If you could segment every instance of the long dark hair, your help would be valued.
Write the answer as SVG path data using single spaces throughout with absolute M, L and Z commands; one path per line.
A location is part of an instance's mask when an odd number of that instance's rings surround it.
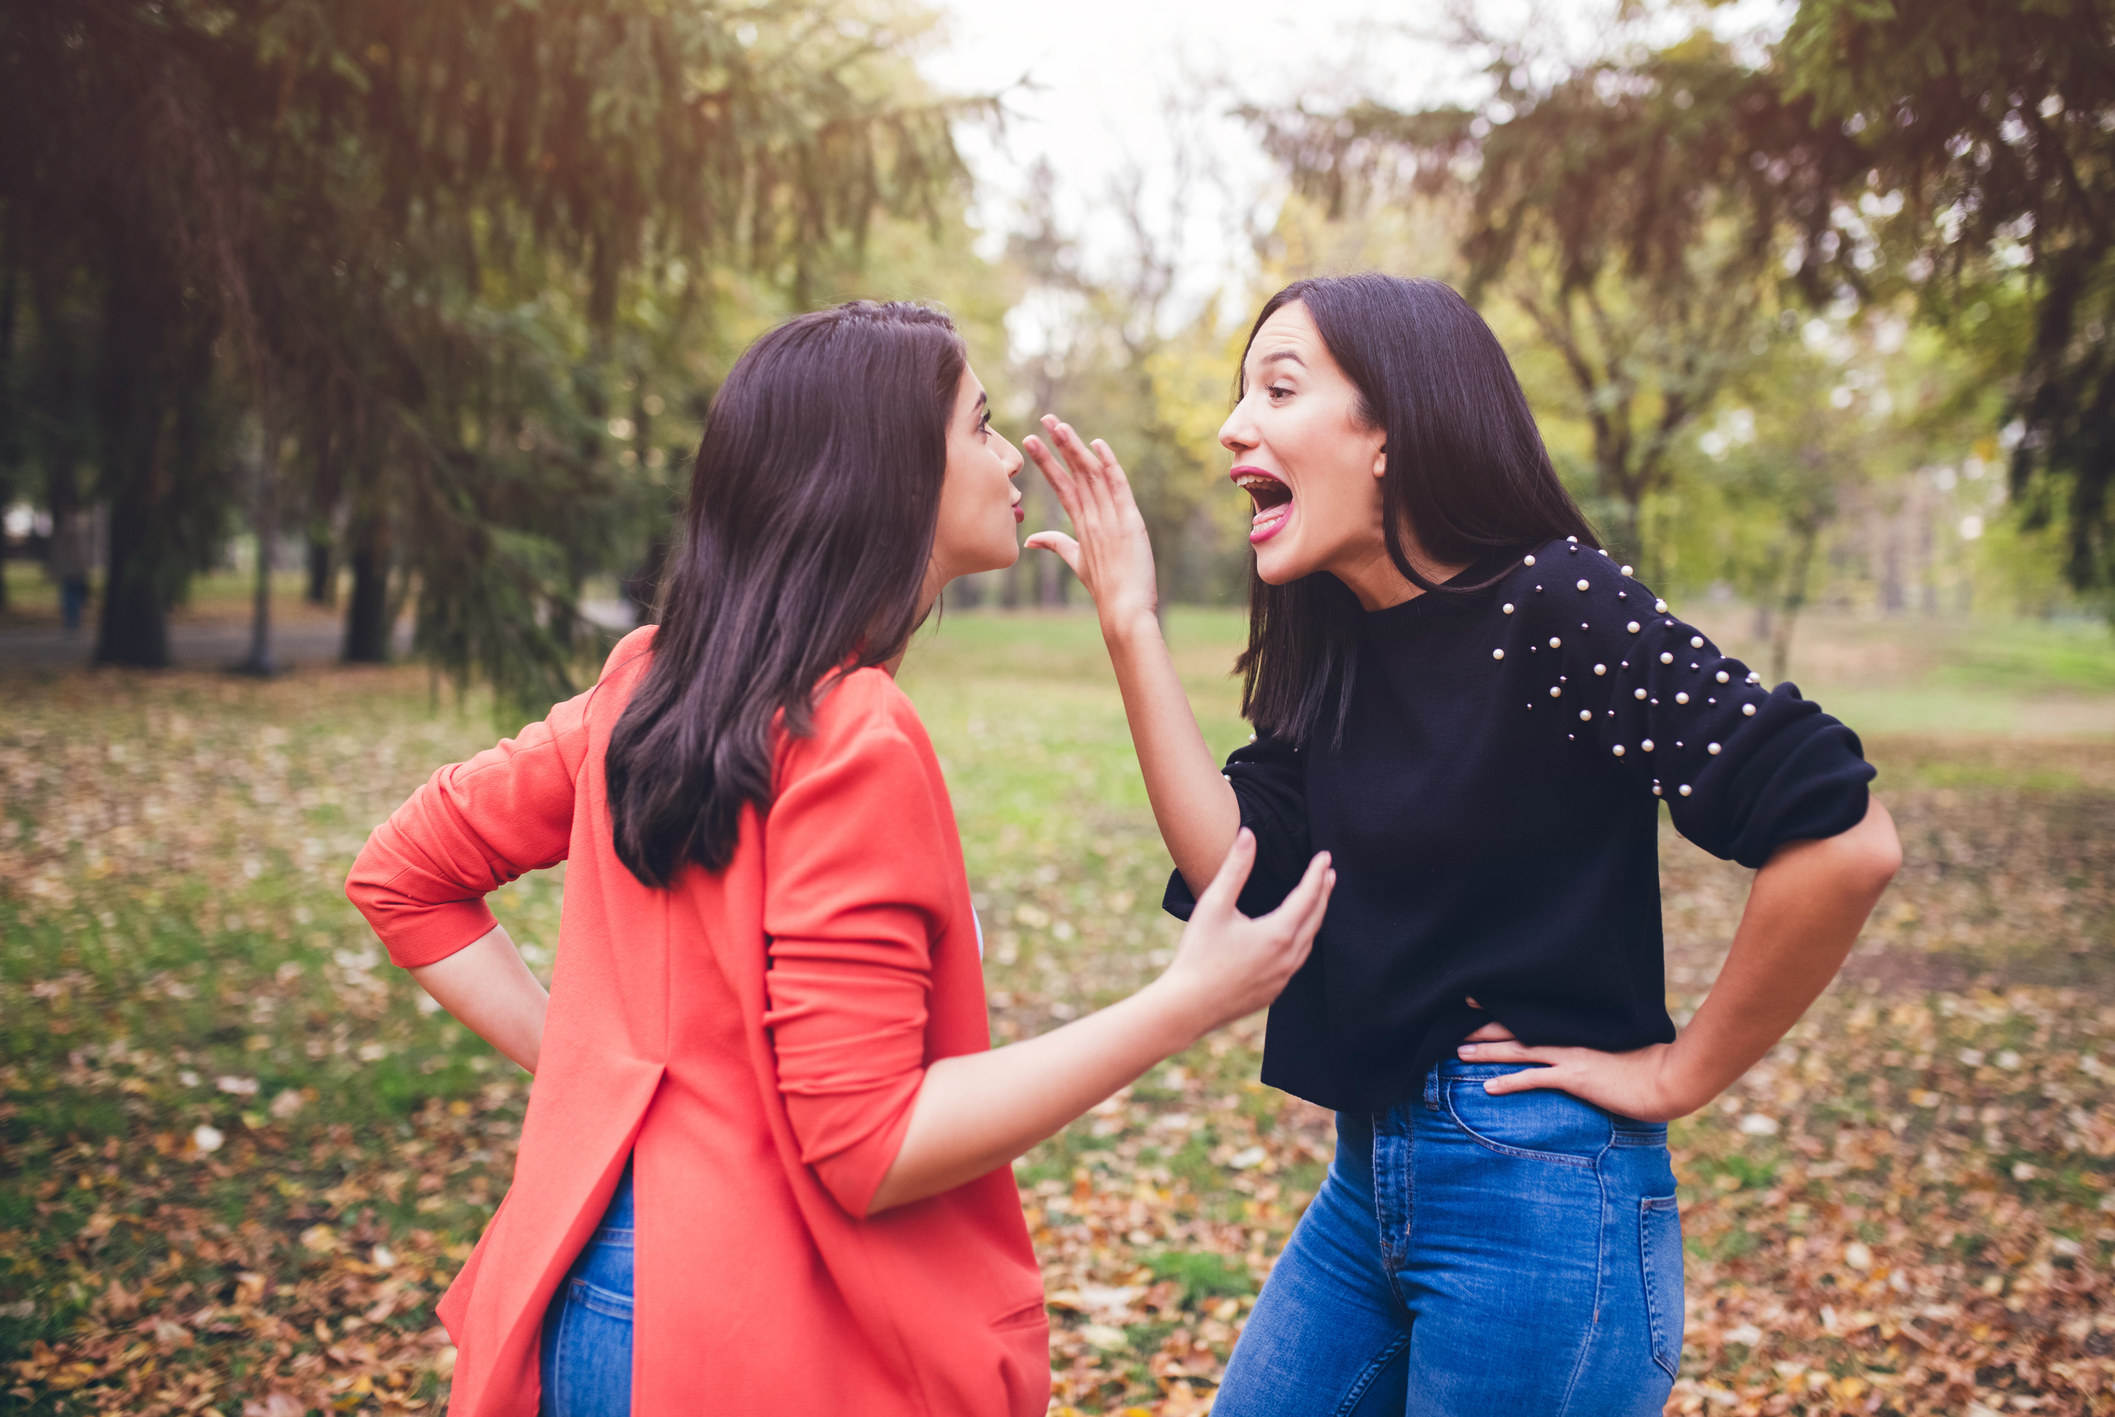
M 651 664 L 613 731 L 605 763 L 617 855 L 642 883 L 667 887 L 688 862 L 722 870 L 733 855 L 745 805 L 768 805 L 772 791 L 776 726 L 796 736 L 811 732 L 816 693 L 831 672 L 881 664 L 899 652 L 917 626 L 946 465 L 947 428 L 966 361 L 962 340 L 945 314 L 912 304 L 858 302 L 793 318 L 757 340 L 733 366 L 712 405 L 694 467 L 683 546 L 674 554 Z
M 1475 565 L 1570 535 L 1595 548 L 1601 544 L 1556 474 L 1509 360 L 1486 323 L 1460 295 L 1441 281 L 1366 274 L 1295 281 L 1271 298 L 1255 321 L 1248 344 L 1271 314 L 1296 301 L 1306 308 L 1331 354 L 1359 392 L 1361 419 L 1385 433 L 1386 464 L 1381 481 L 1384 540 L 1391 561 L 1406 578 L 1428 593 L 1461 594 L 1484 589 L 1504 571 L 1475 583 L 1438 585 L 1418 570 L 1406 552 L 1407 531 L 1430 563 Z M 1333 742 L 1340 743 L 1348 715 L 1360 610 L 1352 591 L 1326 572 L 1280 586 L 1265 584 L 1251 563 L 1249 644 L 1236 663 L 1244 678 L 1242 712 L 1258 729 L 1294 743 L 1308 743 L 1326 711 L 1334 709 Z

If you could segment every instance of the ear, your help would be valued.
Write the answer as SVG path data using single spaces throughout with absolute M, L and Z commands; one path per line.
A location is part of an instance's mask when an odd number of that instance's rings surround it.
M 1385 473 L 1387 461 L 1385 440 L 1376 447 L 1371 471 L 1373 476 L 1377 479 L 1381 478 Z

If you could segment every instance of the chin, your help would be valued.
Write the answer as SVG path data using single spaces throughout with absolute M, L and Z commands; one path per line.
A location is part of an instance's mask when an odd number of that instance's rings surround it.
M 994 546 L 993 553 L 979 569 L 983 571 L 1002 570 L 1014 566 L 1020 558 L 1022 549 L 1019 543 L 1010 534 L 1003 544 Z
M 1268 544 L 1256 551 L 1255 568 L 1258 578 L 1270 586 L 1282 586 L 1304 578 L 1313 573 L 1316 568 L 1303 563 L 1290 547 L 1282 548 Z

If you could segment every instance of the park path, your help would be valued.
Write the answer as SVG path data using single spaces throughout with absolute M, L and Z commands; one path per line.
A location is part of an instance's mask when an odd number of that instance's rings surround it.
M 0 676 L 50 673 L 89 666 L 95 638 L 92 621 L 70 637 L 56 620 L 27 619 L 0 622 Z M 172 667 L 181 670 L 222 670 L 243 661 L 249 651 L 250 627 L 247 618 L 215 615 L 172 617 L 169 630 Z M 305 668 L 338 663 L 342 652 L 343 620 L 332 613 L 276 611 L 271 644 L 276 661 L 285 668 Z M 586 619 L 620 632 L 632 628 L 631 607 L 615 600 L 588 600 L 580 605 Z M 391 641 L 394 656 L 407 657 L 412 647 L 413 621 L 408 615 L 399 621 Z
M 88 666 L 94 645 L 93 627 L 88 625 L 69 637 L 58 623 L 31 622 L 0 624 L 0 675 L 47 673 Z M 247 657 L 251 632 L 246 621 L 213 620 L 172 621 L 169 631 L 172 667 L 187 670 L 226 669 Z M 272 638 L 273 656 L 288 668 L 333 664 L 340 658 L 344 631 L 338 619 L 318 617 L 275 626 Z M 397 655 L 406 654 L 411 646 L 411 621 L 400 622 L 392 644 Z

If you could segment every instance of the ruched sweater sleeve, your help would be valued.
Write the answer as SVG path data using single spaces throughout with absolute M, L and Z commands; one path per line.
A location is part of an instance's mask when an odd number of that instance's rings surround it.
M 1667 800 L 1675 827 L 1691 842 L 1719 857 L 1757 868 L 1784 842 L 1838 835 L 1864 818 L 1872 772 L 1854 733 L 1786 683 L 1767 690 L 1745 664 L 1727 655 L 1603 553 L 1560 540 L 1530 556 L 1507 578 L 1485 626 L 1493 657 L 1520 691 L 1522 713 L 1603 755 L 1639 788 Z
M 1274 910 L 1298 882 L 1311 857 L 1305 794 L 1305 775 L 1298 748 L 1264 733 L 1229 756 L 1223 774 L 1234 788 L 1242 822 L 1256 836 L 1257 856 L 1237 907 L 1252 917 Z M 1195 895 L 1180 870 L 1172 872 L 1162 903 L 1168 912 L 1187 922 L 1196 906 Z
M 443 767 L 372 833 L 349 874 L 345 890 L 400 967 L 422 967 L 454 954 L 490 931 L 496 923 L 484 897 L 527 872 L 556 865 L 566 858 L 573 823 L 577 780 L 587 748 L 586 711 L 594 689 L 554 707 L 546 718 L 468 760 Z
M 928 1063 L 926 1038 L 932 943 L 948 926 L 959 886 L 959 845 L 938 764 L 908 699 L 877 669 L 845 679 L 818 707 L 813 737 L 790 741 L 782 758 L 778 791 L 764 825 L 767 1016 L 781 1091 L 804 1160 L 847 1213 L 863 1216 L 899 1149 Z

